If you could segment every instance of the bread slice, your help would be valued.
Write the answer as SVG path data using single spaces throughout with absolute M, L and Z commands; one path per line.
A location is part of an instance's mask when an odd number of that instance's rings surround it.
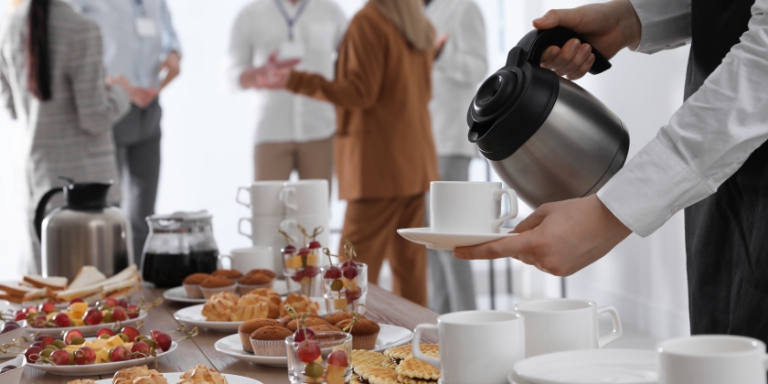
M 28 293 L 37 289 L 38 288 L 29 287 L 20 285 L 17 283 L 0 283 L 0 290 L 4 291 L 7 295 L 15 297 L 22 298 Z
M 132 264 L 120 272 L 105 280 L 101 282 L 103 286 L 111 285 L 132 279 L 134 276 L 138 279 L 138 273 L 136 264 Z
M 112 298 L 121 297 L 136 291 L 140 290 L 140 280 L 138 275 L 132 275 L 126 280 L 120 281 L 116 283 L 104 286 L 103 290 L 105 298 Z
M 93 286 L 74 289 L 69 289 L 64 291 L 60 291 L 56 293 L 55 300 L 57 302 L 69 302 L 74 299 L 78 298 L 82 299 L 87 302 L 85 298 L 92 296 L 100 296 L 100 298 L 103 298 L 103 286 L 99 284 Z
M 78 274 L 69 285 L 66 290 L 75 290 L 84 288 L 88 287 L 92 287 L 106 280 L 106 276 L 102 273 L 92 266 L 85 266 L 81 268 Z
M 24 276 L 23 281 L 37 288 L 49 288 L 53 290 L 63 290 L 67 288 L 68 279 L 65 277 L 44 277 L 36 275 L 32 276 Z

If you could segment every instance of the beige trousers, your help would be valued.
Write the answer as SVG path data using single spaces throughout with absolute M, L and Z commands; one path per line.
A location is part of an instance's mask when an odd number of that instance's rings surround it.
M 327 179 L 330 187 L 333 170 L 333 137 L 327 139 L 307 142 L 290 142 L 264 143 L 256 145 L 254 151 L 255 174 L 253 179 L 258 181 L 269 180 L 288 180 L 292 171 L 297 170 L 300 179 Z

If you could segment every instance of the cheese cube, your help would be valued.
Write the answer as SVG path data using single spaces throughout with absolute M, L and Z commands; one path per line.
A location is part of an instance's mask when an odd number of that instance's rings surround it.
M 297 269 L 302 267 L 302 260 L 301 256 L 295 256 L 285 260 L 285 265 L 286 269 Z
M 108 345 L 112 347 L 117 347 L 115 346 L 123 345 L 124 343 L 121 337 L 117 335 L 113 336 L 108 339 L 107 340 Z
M 319 258 L 317 254 L 311 253 L 307 255 L 307 259 L 306 264 L 308 266 L 317 266 Z
M 351 280 L 344 278 L 343 280 L 345 288 L 350 291 L 357 291 L 357 287 L 356 280 Z
M 347 300 L 344 298 L 340 298 L 342 299 L 334 299 L 333 302 L 333 308 L 337 310 L 345 310 L 347 306 Z

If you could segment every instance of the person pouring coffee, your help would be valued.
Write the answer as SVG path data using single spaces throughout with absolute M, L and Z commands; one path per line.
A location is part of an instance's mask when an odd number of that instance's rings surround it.
M 595 195 L 543 205 L 514 229 L 520 235 L 476 246 L 457 248 L 453 256 L 464 259 L 494 259 L 509 255 L 544 271 L 561 276 L 571 275 L 601 258 L 633 232 L 641 236 L 649 236 L 679 210 L 685 208 L 686 245 L 692 333 L 737 334 L 768 340 L 768 322 L 765 309 L 768 302 L 768 239 L 763 235 L 768 223 L 768 196 L 765 192 L 768 172 L 768 93 L 768 0 L 667 0 L 616 0 L 605 3 L 585 5 L 574 9 L 552 10 L 533 22 L 537 29 L 567 27 L 582 35 L 588 44 L 573 39 L 561 48 L 551 46 L 541 57 L 542 66 L 571 79 L 581 78 L 594 63 L 593 48 L 609 58 L 624 48 L 651 53 L 692 43 L 683 105 L 649 143 Z

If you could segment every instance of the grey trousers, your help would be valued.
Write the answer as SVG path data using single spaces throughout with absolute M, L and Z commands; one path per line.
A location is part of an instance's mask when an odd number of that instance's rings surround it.
M 430 250 L 428 251 L 429 273 L 429 308 L 439 314 L 476 309 L 475 292 L 471 265 L 469 261 L 454 258 L 451 251 Z M 438 160 L 441 180 L 446 181 L 467 181 L 471 158 L 462 156 L 440 156 Z
M 160 150 L 161 135 L 160 122 L 162 115 L 162 110 L 157 100 L 144 109 L 133 105 L 130 112 L 120 121 L 113 128 L 116 146 L 118 169 L 121 178 L 122 196 L 121 206 L 128 216 L 132 228 L 134 261 L 140 266 L 143 249 L 149 230 L 146 217 L 154 214 L 158 185 L 161 159 Z

